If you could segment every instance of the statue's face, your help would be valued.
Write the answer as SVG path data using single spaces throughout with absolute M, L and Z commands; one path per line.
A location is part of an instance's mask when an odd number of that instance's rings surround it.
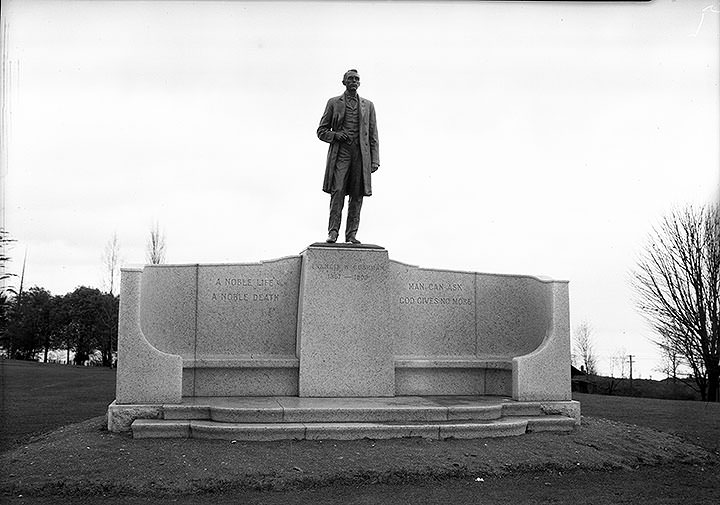
M 347 74 L 344 78 L 342 82 L 345 86 L 348 92 L 355 92 L 360 85 L 360 76 L 356 73 L 352 72 Z

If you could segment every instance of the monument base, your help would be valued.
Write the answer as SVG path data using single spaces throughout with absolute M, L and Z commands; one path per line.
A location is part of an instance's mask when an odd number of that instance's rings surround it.
M 132 430 L 134 438 L 207 438 L 252 441 L 291 439 L 326 439 L 347 440 L 367 438 L 376 439 L 419 437 L 434 439 L 516 436 L 535 431 L 572 431 L 580 422 L 580 407 L 578 402 L 518 402 L 508 398 L 470 396 L 438 397 L 409 396 L 390 398 L 301 398 L 297 397 L 219 398 L 187 398 L 182 404 L 164 405 L 157 411 L 148 411 L 146 416 L 131 420 L 123 411 L 140 412 L 139 406 L 111 405 L 109 419 L 116 431 Z

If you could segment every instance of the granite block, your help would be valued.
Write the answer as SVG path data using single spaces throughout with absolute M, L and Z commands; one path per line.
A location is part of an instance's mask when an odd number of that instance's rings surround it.
M 503 416 L 537 416 L 544 415 L 544 413 L 539 402 L 525 402 L 507 401 L 503 403 Z
M 395 327 L 389 309 L 388 274 L 388 258 L 385 249 L 368 249 L 321 247 L 309 247 L 303 254 L 300 302 L 298 311 L 297 346 L 300 360 L 299 395 L 305 397 L 351 397 L 392 396 L 394 392 L 393 342 L 395 338 Z
M 534 277 L 522 276 L 483 274 L 478 273 L 476 282 L 477 316 L 477 348 L 479 354 L 514 357 L 532 352 L 540 345 L 550 329 L 552 318 L 552 283 Z
M 567 401 L 572 400 L 570 376 L 570 340 L 568 282 L 553 281 L 549 284 L 551 291 L 551 302 L 549 310 L 551 317 L 549 329 L 541 345 L 531 353 L 513 358 L 513 398 L 522 401 Z
M 182 388 L 182 356 L 162 352 L 150 345 L 143 333 L 140 324 L 141 282 L 142 270 L 126 268 L 121 270 L 121 286 L 118 333 L 118 357 L 116 391 L 116 404 L 149 404 L 180 403 Z
M 189 438 L 190 434 L 190 421 L 184 420 L 159 420 L 137 419 L 132 425 L 133 438 L 139 439 L 142 438 Z
M 570 401 L 542 402 L 539 407 L 544 415 L 561 415 L 574 419 L 576 425 L 580 425 L 581 421 L 581 413 L 580 402 L 572 400 Z
M 511 359 L 502 358 L 498 359 L 484 359 L 473 356 L 427 357 L 395 356 L 395 368 L 460 368 L 469 369 L 473 368 L 482 369 L 488 368 L 493 369 L 512 370 L 512 363 Z
M 306 430 L 305 425 L 297 423 L 259 423 L 255 424 L 233 423 L 221 423 L 210 421 L 191 421 L 190 426 L 192 438 L 207 439 L 241 440 L 248 441 L 268 441 L 293 439 L 300 440 L 304 439 Z
M 438 424 L 412 423 L 401 423 L 395 424 L 385 423 L 313 423 L 306 425 L 305 439 L 310 440 L 357 440 L 365 438 L 375 440 L 398 438 L 419 437 L 433 439 L 438 439 Z
M 183 360 L 183 366 L 188 369 L 201 368 L 291 368 L 297 369 L 299 366 L 299 360 L 294 356 L 270 355 L 234 355 L 230 357 L 226 356 L 207 356 L 196 359 Z
M 505 396 L 507 397 L 512 395 L 512 370 L 495 369 L 489 368 L 485 370 L 485 388 L 484 395 Z
M 194 368 L 186 368 L 186 360 L 183 360 L 182 381 L 182 396 L 187 397 L 194 396 L 195 392 L 195 372 Z
M 547 401 L 543 402 L 535 401 L 518 401 L 509 400 L 502 403 L 503 412 L 503 416 L 517 416 L 530 417 L 553 416 L 562 416 L 570 418 L 574 420 L 575 425 L 580 425 L 581 418 L 580 403 L 574 400 L 566 401 Z
M 494 405 L 486 405 L 481 404 L 477 405 L 472 405 L 452 406 L 448 407 L 447 419 L 451 421 L 466 420 L 488 420 L 499 419 L 502 415 L 502 405 L 498 404 Z
M 200 265 L 198 272 L 198 309 L 196 358 L 207 356 L 268 355 L 284 355 L 295 356 L 297 312 L 301 259 L 297 256 L 253 264 Z
M 398 327 L 397 336 L 394 345 L 395 356 L 409 355 L 429 357 L 436 356 L 476 356 L 476 330 L 475 273 L 419 268 L 390 260 L 391 309 Z
M 161 419 L 163 414 L 162 406 L 158 405 L 119 405 L 114 401 L 109 405 L 107 414 L 108 424 L 108 430 L 112 432 L 123 432 L 130 431 L 132 423 L 137 419 Z
M 481 395 L 485 392 L 484 370 L 473 368 L 397 368 L 395 375 L 396 382 L 395 387 L 397 395 Z
M 141 290 L 140 323 L 143 333 L 150 344 L 161 351 L 182 356 L 183 358 L 194 357 L 195 335 L 197 265 L 145 265 L 142 273 Z
M 214 402 L 210 409 L 211 419 L 214 421 L 230 423 L 278 423 L 283 422 L 283 409 L 275 398 L 253 398 L 246 398 L 240 405 L 236 402 Z
M 196 368 L 194 372 L 195 376 L 194 385 L 194 396 L 292 396 L 298 394 L 298 368 Z
M 440 426 L 439 435 L 440 439 L 454 438 L 459 439 L 490 438 L 523 435 L 526 431 L 527 421 L 521 420 L 506 420 L 502 419 L 485 423 L 449 423 Z
M 388 398 L 279 398 L 278 401 L 284 410 L 283 418 L 284 422 L 302 422 L 306 423 L 321 422 L 405 422 L 442 421 L 447 419 L 447 408 L 419 397 L 392 397 Z
M 210 409 L 207 405 L 184 404 L 175 405 L 163 405 L 163 419 L 170 420 L 211 420 Z

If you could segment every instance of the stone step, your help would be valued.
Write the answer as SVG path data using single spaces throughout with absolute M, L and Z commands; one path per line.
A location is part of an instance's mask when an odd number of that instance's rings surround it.
M 403 397 L 381 398 L 310 398 L 288 397 L 235 397 L 231 398 L 194 398 L 185 403 L 174 405 L 163 405 L 163 418 L 177 420 L 209 420 L 221 422 L 252 423 L 303 422 L 387 422 L 400 421 L 413 422 L 428 421 L 489 420 L 513 416 L 538 416 L 559 414 L 569 417 L 577 417 L 577 406 L 572 402 L 518 402 L 503 398 L 477 397 Z
M 160 419 L 180 421 L 210 421 L 226 423 L 259 424 L 326 423 L 392 423 L 470 422 L 492 421 L 500 418 L 562 416 L 572 419 L 575 426 L 580 424 L 579 402 L 569 401 L 517 401 L 503 397 L 473 396 L 401 396 L 380 398 L 316 398 L 294 397 L 201 397 L 183 398 L 182 403 L 158 405 L 110 405 L 109 413 L 118 431 L 129 431 L 135 419 Z M 562 421 L 568 426 L 571 421 Z M 544 429 L 538 424 L 537 430 Z
M 298 440 L 323 440 L 388 439 L 392 438 L 419 437 L 434 439 L 461 438 L 483 438 L 513 436 L 518 436 L 530 431 L 571 431 L 575 423 L 574 419 L 561 416 L 522 416 L 483 421 L 377 422 L 320 422 L 244 423 L 191 420 L 175 420 L 137 419 L 132 423 L 133 438 L 193 438 L 247 441 Z
M 435 398 L 404 397 L 384 398 L 345 398 L 250 397 L 246 398 L 217 398 L 195 399 L 187 403 L 163 406 L 163 418 L 167 420 L 204 420 L 231 423 L 304 423 L 327 422 L 414 422 L 468 420 L 490 420 L 500 418 L 503 412 L 503 402 L 498 400 L 488 401 L 462 401 L 455 399 L 439 400 Z

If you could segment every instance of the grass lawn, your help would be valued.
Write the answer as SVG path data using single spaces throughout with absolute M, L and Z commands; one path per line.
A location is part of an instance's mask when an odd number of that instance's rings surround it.
M 640 425 L 675 434 L 720 454 L 720 403 L 709 403 L 697 401 L 668 400 L 583 394 L 575 393 L 572 398 L 581 402 L 581 409 L 584 416 L 602 417 L 630 424 Z
M 717 452 L 720 405 L 587 395 L 577 395 L 583 406 L 583 425 L 570 434 L 540 433 L 497 439 L 429 441 L 421 438 L 378 441 L 290 441 L 243 443 L 211 440 L 133 440 L 129 434 L 108 433 L 103 415 L 114 396 L 114 370 L 4 361 L 2 367 L 3 421 L 13 432 L 3 431 L 4 450 L 0 454 L 0 502 L 44 504 L 236 503 L 395 503 L 401 500 L 411 503 L 562 503 L 608 505 L 646 501 L 655 504 L 716 504 L 720 491 L 720 458 Z
M 0 359 L 0 451 L 7 450 L 30 435 L 49 431 L 61 426 L 81 421 L 104 414 L 115 396 L 115 370 L 101 367 L 84 367 Z

